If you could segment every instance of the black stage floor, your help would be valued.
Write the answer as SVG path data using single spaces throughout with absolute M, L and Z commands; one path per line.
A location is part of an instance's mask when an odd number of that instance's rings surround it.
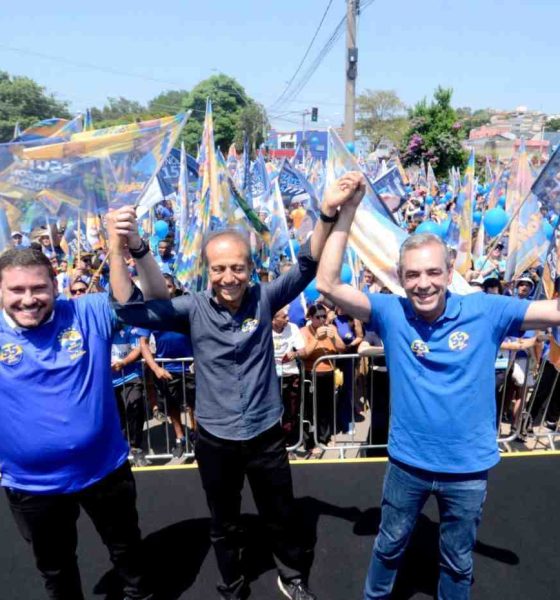
M 511 600 L 557 600 L 560 596 L 558 565 L 560 554 L 559 498 L 560 494 L 559 455 L 506 457 L 491 474 L 488 497 L 475 551 L 475 581 L 472 600 L 506 599 Z M 379 501 L 385 464 L 381 462 L 335 463 L 322 462 L 295 464 L 292 469 L 298 505 L 309 532 L 317 536 L 310 583 L 320 600 L 359 600 L 362 596 L 362 586 L 379 517 Z M 207 509 L 196 469 L 181 468 L 170 470 L 149 469 L 137 472 L 138 500 L 145 551 L 150 563 L 150 572 L 160 582 L 162 600 L 188 599 L 203 600 L 215 598 L 216 563 L 208 541 Z M 0 600 L 37 600 L 45 598 L 40 579 L 35 570 L 30 550 L 17 534 L 4 497 L 0 502 Z M 437 575 L 437 508 L 430 501 L 419 522 L 405 560 L 394 597 L 400 600 L 432 598 L 435 592 Z M 249 534 L 247 561 L 251 579 L 251 600 L 279 599 L 274 568 L 250 495 L 246 489 L 244 511 Z M 106 589 L 111 589 L 110 565 L 106 552 L 88 519 L 82 516 L 80 520 L 79 560 L 87 599 L 117 599 Z

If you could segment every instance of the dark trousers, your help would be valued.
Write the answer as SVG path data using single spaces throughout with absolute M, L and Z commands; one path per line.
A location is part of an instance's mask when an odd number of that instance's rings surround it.
M 141 448 L 143 441 L 143 428 L 146 417 L 143 395 L 143 384 L 139 379 L 114 387 L 123 434 L 132 448 Z
M 541 380 L 537 390 L 535 390 L 535 396 L 531 411 L 531 415 L 534 425 L 539 425 L 544 415 L 545 421 L 556 422 L 560 417 L 560 379 L 555 382 L 557 373 L 556 368 L 549 361 L 545 365 Z M 548 407 L 545 405 L 553 385 L 554 387 Z
M 316 373 L 316 388 L 315 392 L 317 400 L 317 413 L 315 419 L 313 412 L 313 395 L 311 386 L 307 386 L 305 390 L 304 409 L 305 419 L 314 424 L 317 434 L 317 439 L 320 444 L 327 445 L 331 439 L 333 433 L 335 413 L 334 402 L 334 371 Z M 305 431 L 304 436 L 305 444 L 305 448 L 309 450 L 316 446 L 313 436 L 310 432 Z M 306 378 L 312 380 L 311 373 L 306 373 Z
M 77 539 L 76 523 L 80 512 L 80 505 L 86 511 L 109 551 L 110 557 L 121 580 L 127 598 L 136 600 L 151 598 L 143 581 L 142 568 L 139 562 L 139 547 L 141 536 L 138 524 L 135 483 L 129 466 L 127 462 L 100 481 L 74 494 L 37 495 L 6 488 L 11 511 L 22 535 L 32 546 L 36 564 L 44 580 L 48 596 L 52 600 L 84 600 L 76 557 Z
M 243 547 L 243 533 L 240 521 L 241 493 L 245 476 L 247 475 L 258 511 L 268 531 L 272 550 L 279 563 L 280 574 L 287 579 L 302 576 L 310 561 L 310 551 L 306 551 L 299 539 L 294 512 L 294 502 L 291 475 L 282 428 L 279 424 L 254 438 L 246 441 L 225 440 L 214 436 L 199 426 L 195 451 L 201 478 L 211 515 L 211 540 L 216 554 L 218 566 L 225 586 L 236 588 L 235 583 L 243 579 L 240 551 Z
M 300 375 L 285 375 L 280 379 L 281 385 L 281 391 L 284 408 L 282 420 L 282 427 L 285 433 L 287 446 L 293 446 L 299 441 L 300 426 Z

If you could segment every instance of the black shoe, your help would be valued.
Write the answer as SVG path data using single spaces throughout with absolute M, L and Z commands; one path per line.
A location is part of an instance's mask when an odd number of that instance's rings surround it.
M 217 587 L 218 593 L 221 600 L 244 600 L 248 597 L 249 593 L 249 589 L 243 577 L 242 577 L 234 583 L 229 585 L 219 584 Z
M 180 441 L 177 441 L 172 451 L 172 458 L 165 464 L 172 465 L 180 465 L 186 463 L 187 460 L 186 455 L 186 443 L 184 439 Z
M 132 448 L 131 450 L 132 462 L 133 466 L 138 467 L 144 467 L 152 465 L 147 459 L 143 450 L 138 448 Z
M 297 578 L 286 580 L 279 576 L 277 580 L 278 586 L 280 590 L 286 598 L 293 600 L 317 600 L 317 596 L 310 591 L 307 586 L 301 578 Z
M 186 442 L 184 438 L 180 440 L 177 440 L 172 452 L 173 458 L 177 459 L 181 458 L 186 451 Z

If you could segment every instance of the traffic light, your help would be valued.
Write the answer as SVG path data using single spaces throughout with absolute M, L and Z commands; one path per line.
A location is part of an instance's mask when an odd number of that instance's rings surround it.
M 311 121 L 313 122 L 317 122 L 318 120 L 318 108 L 316 107 L 312 107 L 311 112 Z

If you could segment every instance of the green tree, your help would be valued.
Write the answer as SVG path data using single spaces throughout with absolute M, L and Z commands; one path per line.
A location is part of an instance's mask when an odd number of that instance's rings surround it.
M 393 90 L 366 90 L 356 98 L 357 116 L 356 128 L 362 135 L 366 136 L 375 148 L 383 138 L 387 138 L 397 145 L 401 144 L 408 127 L 408 122 L 405 111 L 406 107 Z
M 155 117 L 142 104 L 136 101 L 121 97 L 109 97 L 103 108 L 91 108 L 91 114 L 94 126 L 97 129 L 149 119 Z
M 545 130 L 548 131 L 560 131 L 560 118 L 553 118 L 549 120 L 548 120 L 545 125 Z
M 429 104 L 425 98 L 409 110 L 410 126 L 405 136 L 403 160 L 404 165 L 419 164 L 423 161 L 430 161 L 437 176 L 446 176 L 451 165 L 462 167 L 468 155 L 461 145 L 461 141 L 464 137 L 464 133 L 456 112 L 451 105 L 452 89 L 439 86 L 434 93 L 433 101 Z
M 237 149 L 241 151 L 244 143 L 245 135 L 247 135 L 250 148 L 254 151 L 261 146 L 265 139 L 266 134 L 270 126 L 265 109 L 262 105 L 250 99 L 247 104 L 241 109 L 234 139 Z
M 169 90 L 159 94 L 148 103 L 148 109 L 152 114 L 173 115 L 183 111 L 183 105 L 189 93 L 187 90 Z
M 6 72 L 0 70 L 0 141 L 5 142 L 12 138 L 15 125 L 19 123 L 22 130 L 40 120 L 53 117 L 70 118 L 67 103 L 56 100 L 52 94 L 47 94 L 45 88 L 28 77 L 18 76 L 12 76 Z
M 194 154 L 202 135 L 207 97 L 212 101 L 215 143 L 225 153 L 233 141 L 242 134 L 242 115 L 245 115 L 243 122 L 247 122 L 246 115 L 250 113 L 250 106 L 257 104 L 249 98 L 245 90 L 235 79 L 223 74 L 218 74 L 200 82 L 189 93 L 183 104 L 183 110 L 193 110 L 192 114 L 185 127 L 181 136 L 188 151 Z

